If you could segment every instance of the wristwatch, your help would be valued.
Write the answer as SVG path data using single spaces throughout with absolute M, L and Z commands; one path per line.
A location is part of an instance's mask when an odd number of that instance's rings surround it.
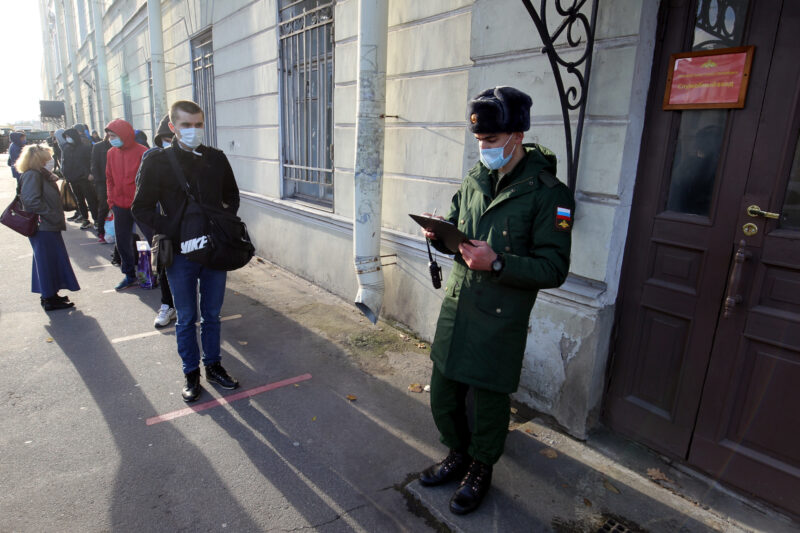
M 505 266 L 505 262 L 503 254 L 497 254 L 496 258 L 491 264 L 491 271 L 493 275 L 498 276 L 503 270 Z

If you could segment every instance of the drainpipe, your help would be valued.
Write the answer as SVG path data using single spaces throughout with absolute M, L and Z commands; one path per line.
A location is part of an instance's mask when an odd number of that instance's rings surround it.
M 101 122 L 100 126 L 104 128 L 111 119 L 109 87 L 107 68 L 106 49 L 104 39 L 104 31 L 103 12 L 101 4 L 103 0 L 90 0 L 90 14 L 94 31 L 97 73 L 98 77 L 98 85 L 97 89 L 101 106 Z
M 388 0 L 359 0 L 359 28 L 358 45 L 359 57 L 355 164 L 354 181 L 354 261 L 359 285 L 359 289 L 354 303 L 374 325 L 377 321 L 383 300 L 384 284 L 380 254 L 382 186 L 384 139 L 384 127 L 388 14 Z
M 153 104 L 154 120 L 155 124 L 160 124 L 161 120 L 167 111 L 163 40 L 163 36 L 161 6 L 161 0 L 147 0 L 148 18 L 150 45 L 151 67 L 153 82 Z M 152 132 L 154 138 L 156 132 Z
M 75 44 L 76 35 L 75 30 L 75 18 L 72 1 L 67 1 L 64 6 L 64 18 L 66 25 L 67 52 L 70 57 L 70 64 L 73 81 L 73 89 L 75 101 L 75 115 L 76 123 L 86 123 L 83 119 L 83 103 L 81 87 L 81 81 L 78 70 L 78 48 Z M 56 0 L 57 6 L 61 0 Z
M 74 120 L 72 102 L 68 85 L 67 64 L 67 57 L 69 53 L 66 43 L 64 21 L 64 9 L 62 4 L 62 0 L 54 0 L 54 4 L 56 17 L 56 28 L 58 43 L 57 49 L 61 68 L 61 79 L 63 91 L 63 98 L 65 105 L 65 129 L 78 121 Z

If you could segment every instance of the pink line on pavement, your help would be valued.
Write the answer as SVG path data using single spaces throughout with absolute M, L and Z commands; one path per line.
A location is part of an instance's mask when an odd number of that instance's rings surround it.
M 243 391 L 220 398 L 168 413 L 146 419 L 146 425 L 150 426 L 158 423 L 171 420 L 194 413 L 212 408 L 220 405 L 224 405 L 241 399 L 251 397 L 272 390 L 311 379 L 312 375 L 307 373 L 302 375 Z

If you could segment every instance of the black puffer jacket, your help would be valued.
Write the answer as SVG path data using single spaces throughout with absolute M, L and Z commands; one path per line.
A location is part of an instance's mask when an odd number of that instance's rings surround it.
M 137 188 L 131 208 L 132 213 L 136 221 L 154 230 L 154 233 L 166 235 L 175 242 L 179 242 L 181 221 L 187 200 L 187 196 L 174 175 L 165 149 L 154 148 L 145 155 L 136 178 Z M 203 204 L 225 209 L 234 214 L 239 210 L 239 192 L 234 175 L 226 156 L 222 151 L 202 145 L 196 149 L 200 156 L 179 148 L 175 139 L 170 150 L 174 150 L 187 181 L 195 197 Z M 155 208 L 158 203 L 164 214 L 159 214 Z
M 91 172 L 91 160 L 92 146 L 89 144 L 84 144 L 82 140 L 85 137 L 72 127 L 64 132 L 65 137 L 73 140 L 73 142 L 66 144 L 62 151 L 62 172 L 65 178 L 68 182 L 72 182 L 87 178 Z

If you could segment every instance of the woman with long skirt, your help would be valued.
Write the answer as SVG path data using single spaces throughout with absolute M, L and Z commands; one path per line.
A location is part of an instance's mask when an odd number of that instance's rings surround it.
M 68 297 L 58 295 L 59 290 L 79 291 L 80 287 L 74 273 L 61 233 L 66 230 L 65 217 L 58 188 L 55 182 L 57 177 L 52 171 L 54 162 L 50 148 L 35 145 L 28 145 L 23 150 L 15 165 L 21 175 L 19 179 L 19 193 L 24 209 L 39 215 L 38 231 L 29 239 L 33 250 L 32 275 L 32 292 L 39 293 L 42 307 L 47 311 L 70 308 L 74 306 Z

